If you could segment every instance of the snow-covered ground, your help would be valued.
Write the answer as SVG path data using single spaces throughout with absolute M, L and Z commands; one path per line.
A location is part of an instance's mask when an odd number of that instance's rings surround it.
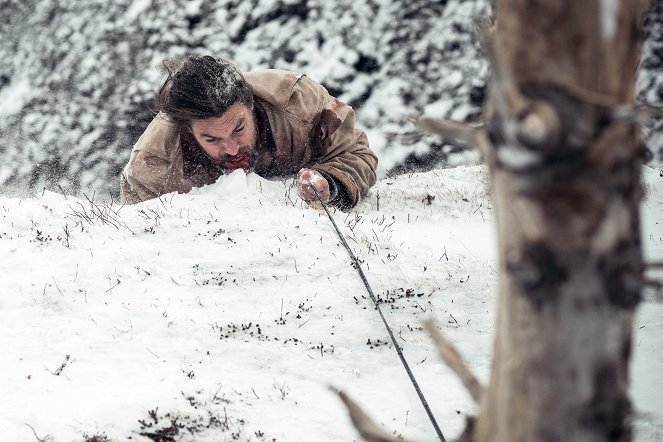
M 345 390 L 388 430 L 414 441 L 435 440 L 435 435 L 372 304 L 324 212 L 306 206 L 297 196 L 291 181 L 269 181 L 237 170 L 215 184 L 185 195 L 171 195 L 135 206 L 110 206 L 49 192 L 32 199 L 0 198 L 1 289 L 0 296 L 0 392 L 0 442 L 46 440 L 55 441 L 220 441 L 224 440 L 279 441 L 349 441 L 359 439 L 331 386 Z M 476 165 L 382 179 L 355 211 L 333 214 L 358 257 L 392 327 L 446 437 L 453 438 L 463 429 L 465 416 L 477 411 L 454 375 L 439 360 L 421 325 L 422 318 L 435 317 L 441 331 L 462 350 L 471 368 L 486 382 L 489 372 L 496 289 L 496 247 L 491 206 L 484 169 Z M 661 440 L 663 433 L 663 306 L 651 293 L 638 311 L 632 371 L 633 398 L 638 412 L 637 441 Z M 663 260 L 663 180 L 655 169 L 644 169 L 649 195 L 643 206 L 643 241 L 649 259 Z

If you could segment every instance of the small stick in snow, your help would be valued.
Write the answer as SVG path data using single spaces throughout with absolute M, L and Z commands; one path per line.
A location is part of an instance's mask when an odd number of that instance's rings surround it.
M 24 424 L 29 427 L 32 431 L 36 439 L 40 442 L 46 442 L 52 440 L 52 438 L 50 435 L 46 435 L 44 438 L 40 438 L 37 434 L 35 430 L 30 424 L 26 423 Z
M 65 359 L 61 364 L 55 371 L 47 370 L 48 371 L 52 374 L 56 376 L 60 376 L 64 369 L 67 365 L 69 360 L 70 360 L 70 355 L 67 355 L 66 354 Z
M 145 347 L 147 351 L 157 358 L 160 359 L 160 357 L 147 347 Z
M 63 295 L 63 293 L 59 287 L 53 275 L 52 278 L 56 288 L 60 294 L 61 295 Z
M 442 359 L 448 367 L 454 371 L 468 391 L 475 402 L 479 403 L 483 394 L 484 388 L 479 382 L 476 377 L 469 369 L 462 358 L 460 354 L 453 344 L 445 338 L 440 333 L 432 320 L 427 320 L 422 324 L 433 340 Z

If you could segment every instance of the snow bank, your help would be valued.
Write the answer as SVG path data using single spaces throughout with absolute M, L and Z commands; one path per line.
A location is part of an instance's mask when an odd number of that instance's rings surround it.
M 29 441 L 51 435 L 53 441 L 80 441 L 95 435 L 115 440 L 149 441 L 149 434 L 170 434 L 178 441 L 246 440 L 331 441 L 357 439 L 340 401 L 328 389 L 329 384 L 346 390 L 387 429 L 413 440 L 434 440 L 434 433 L 361 283 L 324 213 L 306 206 L 296 195 L 292 180 L 270 181 L 237 170 L 214 184 L 185 195 L 172 194 L 134 206 L 109 206 L 48 192 L 34 199 L 0 198 L 0 229 L 2 285 L 0 303 L 0 364 L 3 368 L 0 441 Z M 497 271 L 493 220 L 485 170 L 478 166 L 405 175 L 380 181 L 353 212 L 333 214 L 361 262 L 446 437 L 454 438 L 463 428 L 465 415 L 477 411 L 454 375 L 440 363 L 420 324 L 423 318 L 433 316 L 444 334 L 462 349 L 471 367 L 483 380 L 488 380 Z M 660 305 L 648 301 L 641 306 L 633 370 L 635 404 L 647 415 L 638 425 L 640 442 L 660 435 L 663 407 L 655 395 L 663 366 L 659 352 L 662 327 Z M 649 257 L 661 260 L 662 179 L 649 169 L 646 178 L 653 192 L 644 207 L 644 239 Z

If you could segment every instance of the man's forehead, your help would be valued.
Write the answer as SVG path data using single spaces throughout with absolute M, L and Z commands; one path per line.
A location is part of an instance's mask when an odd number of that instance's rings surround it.
M 192 121 L 192 129 L 202 132 L 213 130 L 234 130 L 235 126 L 246 120 L 249 110 L 244 106 L 238 103 L 229 108 L 222 116 Z

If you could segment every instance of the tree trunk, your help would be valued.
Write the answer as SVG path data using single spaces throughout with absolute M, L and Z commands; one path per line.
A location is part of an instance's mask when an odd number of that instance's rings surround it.
M 481 441 L 622 441 L 631 440 L 631 407 L 628 395 L 628 367 L 631 350 L 633 313 L 641 295 L 644 268 L 640 237 L 639 205 L 642 195 L 640 179 L 642 141 L 634 117 L 635 78 L 640 44 L 641 20 L 647 1 L 631 0 L 497 0 L 496 9 L 497 25 L 486 39 L 494 73 L 486 115 L 487 128 L 484 151 L 491 173 L 500 247 L 500 287 L 493 366 L 489 385 L 483 397 L 473 439 Z

